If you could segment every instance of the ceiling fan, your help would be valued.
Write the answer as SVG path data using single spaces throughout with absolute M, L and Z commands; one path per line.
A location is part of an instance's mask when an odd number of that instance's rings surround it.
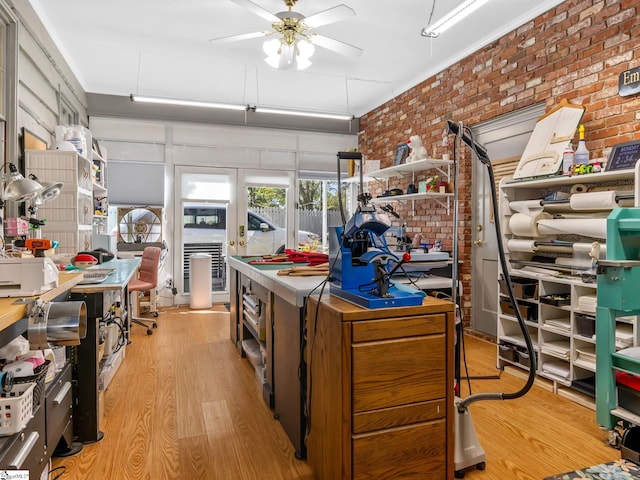
M 271 22 L 272 30 L 256 32 L 211 39 L 212 43 L 221 44 L 261 37 L 276 35 L 278 37 L 264 43 L 263 48 L 267 55 L 266 62 L 275 68 L 289 68 L 296 66 L 298 70 L 308 67 L 311 63 L 309 59 L 314 51 L 314 44 L 324 48 L 349 57 L 357 57 L 362 53 L 362 49 L 346 43 L 309 31 L 318 27 L 343 20 L 356 15 L 352 8 L 342 4 L 328 9 L 307 17 L 291 9 L 299 0 L 283 0 L 289 10 L 273 14 L 250 0 L 230 0 L 255 14 Z

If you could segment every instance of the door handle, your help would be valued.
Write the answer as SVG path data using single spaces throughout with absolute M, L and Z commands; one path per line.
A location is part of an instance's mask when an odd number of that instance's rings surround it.
M 235 247 L 235 243 L 234 241 L 230 241 L 229 240 L 228 245 L 233 247 L 234 245 Z
M 239 240 L 239 246 L 243 247 L 245 246 L 245 242 L 241 240 L 240 242 Z
M 474 241 L 474 245 L 479 246 L 481 246 L 483 244 L 483 240 L 479 239 Z

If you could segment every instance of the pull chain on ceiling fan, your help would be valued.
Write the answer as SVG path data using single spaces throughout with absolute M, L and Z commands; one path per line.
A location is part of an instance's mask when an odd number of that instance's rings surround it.
M 255 14 L 271 22 L 272 31 L 256 32 L 212 39 L 212 43 L 221 44 L 265 36 L 278 35 L 279 37 L 266 41 L 262 47 L 267 56 L 265 60 L 271 67 L 283 69 L 295 67 L 299 70 L 306 68 L 311 65 L 310 58 L 314 53 L 316 45 L 343 55 L 351 57 L 358 57 L 362 52 L 361 48 L 309 31 L 318 27 L 343 20 L 355 16 L 355 12 L 347 6 L 342 4 L 307 17 L 292 10 L 298 0 L 283 0 L 289 11 L 272 14 L 250 0 L 230 0 Z

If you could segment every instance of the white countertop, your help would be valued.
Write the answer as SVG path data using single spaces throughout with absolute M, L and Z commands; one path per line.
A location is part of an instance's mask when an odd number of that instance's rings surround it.
M 324 276 L 302 276 L 290 277 L 285 275 L 277 276 L 278 269 L 261 269 L 246 263 L 239 259 L 233 257 L 229 257 L 229 266 L 234 269 L 242 273 L 266 288 L 289 303 L 298 307 L 304 306 L 304 300 L 315 289 L 320 290 L 320 284 L 328 277 Z M 288 268 L 292 265 L 283 265 L 283 268 Z

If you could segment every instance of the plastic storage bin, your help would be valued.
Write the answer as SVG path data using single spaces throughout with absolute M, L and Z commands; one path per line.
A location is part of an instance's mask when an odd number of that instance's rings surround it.
M 12 435 L 21 431 L 26 425 L 33 415 L 33 394 L 36 383 L 25 383 L 23 384 L 15 384 L 12 388 L 10 392 L 4 392 L 0 394 L 0 436 Z
M 575 313 L 576 327 L 577 333 L 582 336 L 592 338 L 595 334 L 595 324 L 596 318 L 592 315 L 587 315 L 579 313 Z

